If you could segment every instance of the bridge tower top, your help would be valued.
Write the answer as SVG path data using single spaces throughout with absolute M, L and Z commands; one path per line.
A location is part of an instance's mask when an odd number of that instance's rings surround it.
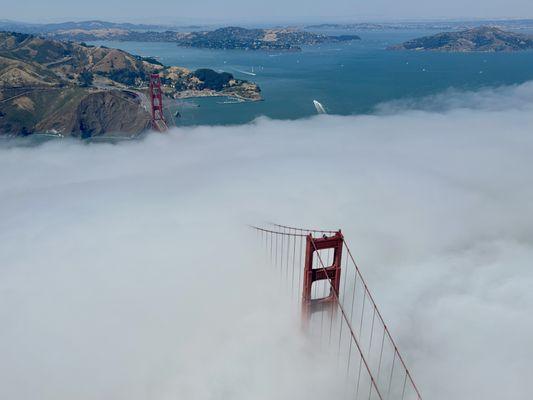
M 331 236 L 324 235 L 316 239 L 311 233 L 306 238 L 306 247 L 302 299 L 302 315 L 304 323 L 308 320 L 314 311 L 320 311 L 325 307 L 329 307 L 332 303 L 337 301 L 340 288 L 342 253 L 344 238 L 340 230 Z M 329 289 L 329 293 L 325 297 L 317 298 L 312 297 L 313 282 L 324 281 Z M 332 261 L 330 265 L 325 265 L 327 261 L 320 255 L 323 250 L 333 251 Z M 317 256 L 316 263 L 314 262 Z M 322 265 L 326 266 L 323 269 Z
M 420 393 L 391 333 L 383 318 L 351 251 L 341 231 L 307 229 L 276 224 L 270 224 L 271 228 L 254 227 L 274 267 L 284 276 L 288 287 L 290 282 L 290 292 L 296 292 L 302 311 L 302 320 L 306 333 L 316 345 L 316 350 L 329 348 L 337 353 L 338 364 L 346 367 L 347 387 L 355 400 L 422 400 Z

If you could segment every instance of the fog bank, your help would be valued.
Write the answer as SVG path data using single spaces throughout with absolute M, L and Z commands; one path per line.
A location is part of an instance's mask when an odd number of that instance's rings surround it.
M 323 228 L 342 228 L 424 397 L 436 399 L 528 399 L 533 353 L 533 185 L 533 84 L 474 93 L 446 93 L 431 99 L 425 107 L 411 103 L 383 105 L 380 115 L 353 117 L 322 116 L 293 122 L 262 119 L 245 126 L 175 129 L 167 135 L 153 134 L 141 141 L 116 144 L 88 144 L 67 140 L 31 147 L 0 147 L 0 397 L 8 399 L 245 399 L 325 399 L 337 375 L 321 354 L 312 354 L 299 332 L 297 317 L 277 288 L 278 278 L 269 275 L 246 224 L 267 221 Z

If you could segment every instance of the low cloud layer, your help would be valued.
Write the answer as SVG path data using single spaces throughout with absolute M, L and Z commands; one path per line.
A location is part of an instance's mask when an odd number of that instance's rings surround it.
M 323 116 L 291 122 L 262 119 L 246 126 L 175 129 L 168 135 L 153 134 L 141 141 L 115 145 L 57 141 L 34 147 L 0 148 L 0 398 L 19 399 L 241 399 L 326 398 L 337 375 L 324 354 L 310 354 L 305 340 L 300 337 L 297 314 L 277 288 L 279 277 L 271 276 L 246 224 L 267 221 L 328 228 L 342 228 L 424 396 L 435 399 L 528 399 L 528 379 L 533 373 L 533 293 L 533 185 L 533 84 L 469 94 L 448 93 L 433 99 L 431 110 L 395 105 L 382 115 L 354 117 Z

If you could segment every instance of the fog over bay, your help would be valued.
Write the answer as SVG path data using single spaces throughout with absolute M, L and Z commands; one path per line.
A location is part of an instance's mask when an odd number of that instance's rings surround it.
M 0 398 L 21 400 L 172 399 L 324 399 L 338 376 L 325 355 L 312 351 L 299 329 L 297 314 L 279 291 L 277 277 L 268 275 L 263 254 L 256 251 L 255 236 L 245 225 L 267 221 L 324 228 L 342 228 L 421 391 L 425 398 L 474 400 L 529 399 L 529 378 L 533 373 L 533 291 L 533 157 L 533 82 L 475 93 L 449 92 L 419 101 L 382 104 L 375 116 L 322 116 L 293 121 L 260 119 L 242 126 L 173 129 L 168 135 L 152 134 L 139 141 L 105 144 L 66 140 L 25 147 L 2 141 L 0 150 Z

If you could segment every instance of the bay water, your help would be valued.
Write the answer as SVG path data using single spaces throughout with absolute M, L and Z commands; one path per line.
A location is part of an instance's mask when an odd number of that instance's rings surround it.
M 205 68 L 230 72 L 237 78 L 257 82 L 261 88 L 264 100 L 260 102 L 238 102 L 225 98 L 203 98 L 169 101 L 169 107 L 172 113 L 179 111 L 181 117 L 176 120 L 177 125 L 214 125 L 243 124 L 262 116 L 278 119 L 299 119 L 317 114 L 312 100 L 321 102 L 330 114 L 348 115 L 373 113 L 380 104 L 395 100 L 419 98 L 439 93 L 449 89 L 470 91 L 482 88 L 519 84 L 533 79 L 533 51 L 506 53 L 454 53 L 390 51 L 386 47 L 409 39 L 435 33 L 435 31 L 359 31 L 362 40 L 345 43 L 304 47 L 302 52 L 277 52 L 234 50 L 218 50 L 182 48 L 170 43 L 116 42 L 94 42 L 90 44 L 119 48 L 138 55 L 156 57 L 164 64 L 182 66 L 190 69 Z M 354 33 L 341 31 L 329 32 L 329 34 Z

